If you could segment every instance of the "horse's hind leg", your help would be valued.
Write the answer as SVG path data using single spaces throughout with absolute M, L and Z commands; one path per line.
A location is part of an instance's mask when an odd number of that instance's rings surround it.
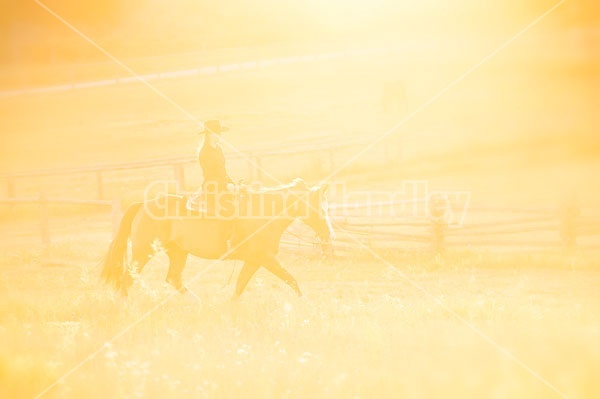
M 130 263 L 124 271 L 123 281 L 121 287 L 121 293 L 126 297 L 129 289 L 133 283 L 133 275 L 141 273 L 144 267 L 152 257 L 152 253 L 150 247 L 146 248 L 143 246 L 133 246 L 132 251 L 132 258 Z
M 276 276 L 288 284 L 299 296 L 303 296 L 300 290 L 296 279 L 285 269 L 284 269 L 277 259 L 274 257 L 269 259 L 265 262 L 262 265 Z
M 182 285 L 182 272 L 185 266 L 187 259 L 188 253 L 182 250 L 178 247 L 174 245 L 167 247 L 167 253 L 170 262 L 167 276 L 166 281 L 170 284 L 174 286 L 179 292 L 184 293 L 188 290 Z

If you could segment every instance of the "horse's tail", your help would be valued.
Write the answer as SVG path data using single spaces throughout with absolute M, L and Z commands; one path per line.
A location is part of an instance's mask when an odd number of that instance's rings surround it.
M 114 284 L 115 288 L 119 289 L 123 280 L 124 266 L 126 262 L 127 252 L 127 246 L 128 240 L 131 230 L 133 220 L 143 203 L 139 202 L 129 206 L 122 217 L 117 234 L 111 243 L 105 258 L 101 276 L 107 284 Z

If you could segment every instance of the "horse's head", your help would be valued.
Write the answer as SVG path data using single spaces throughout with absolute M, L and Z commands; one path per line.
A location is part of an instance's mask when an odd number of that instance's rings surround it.
M 330 218 L 327 197 L 329 186 L 327 183 L 322 183 L 311 188 L 307 188 L 302 180 L 297 179 L 294 184 L 299 191 L 299 198 L 300 198 L 298 210 L 300 219 L 316 233 L 322 246 L 323 250 L 328 256 L 333 249 L 332 242 L 335 237 Z

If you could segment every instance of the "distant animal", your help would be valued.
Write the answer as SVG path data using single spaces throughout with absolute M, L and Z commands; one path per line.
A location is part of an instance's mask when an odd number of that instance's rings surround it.
M 329 218 L 326 195 L 329 187 L 323 183 L 310 188 L 299 178 L 290 184 L 246 193 L 243 199 L 235 198 L 234 201 L 244 215 L 228 218 L 212 218 L 199 214 L 190 214 L 185 196 L 167 195 L 130 205 L 125 212 L 116 235 L 109 248 L 104 260 L 102 276 L 106 282 L 113 285 L 126 296 L 133 281 L 133 274 L 140 273 L 155 251 L 157 241 L 164 248 L 169 259 L 169 266 L 166 281 L 182 292 L 186 292 L 182 280 L 182 272 L 189 254 L 202 258 L 240 260 L 244 262 L 236 284 L 234 298 L 239 298 L 252 276 L 262 266 L 289 285 L 298 295 L 302 295 L 296 280 L 280 263 L 277 258 L 281 236 L 288 226 L 296 219 L 300 219 L 315 232 L 324 248 L 331 248 L 333 232 Z M 127 246 L 130 237 L 132 254 L 131 261 L 127 263 Z

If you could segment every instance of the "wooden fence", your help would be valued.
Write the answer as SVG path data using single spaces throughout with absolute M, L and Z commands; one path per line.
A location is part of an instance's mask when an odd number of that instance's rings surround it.
M 551 207 L 515 208 L 469 205 L 466 222 L 461 226 L 449 225 L 441 218 L 410 218 L 373 215 L 375 209 L 386 205 L 392 207 L 398 204 L 390 203 L 335 204 L 331 206 L 332 215 L 339 231 L 337 247 L 340 251 L 357 249 L 356 239 L 372 248 L 394 249 L 409 246 L 428 247 L 439 253 L 448 247 L 544 248 L 562 246 L 572 249 L 580 238 L 583 242 L 577 247 L 589 249 L 600 249 L 600 211 L 589 208 L 580 209 L 575 203 L 561 208 Z M 27 203 L 40 204 L 41 235 L 44 243 L 50 243 L 50 234 L 48 230 L 48 203 L 76 204 L 109 207 L 113 210 L 113 228 L 117 228 L 120 215 L 120 200 L 106 200 L 105 173 L 112 171 L 164 167 L 171 169 L 172 177 L 184 188 L 186 182 L 185 165 L 197 162 L 195 156 L 164 158 L 117 164 L 94 165 L 86 167 L 43 170 L 0 175 L 6 181 L 8 198 L 0 199 L 0 203 L 12 205 Z M 370 143 L 366 138 L 350 138 L 328 133 L 323 135 L 288 141 L 279 147 L 248 150 L 241 154 L 231 154 L 228 159 L 247 159 L 249 180 L 263 180 L 261 165 L 271 157 L 306 157 L 310 154 L 316 155 L 323 173 L 333 172 L 336 167 L 336 154 L 341 150 Z M 17 181 L 25 178 L 52 176 L 67 176 L 75 174 L 90 174 L 94 176 L 97 188 L 96 199 L 90 200 L 62 199 L 58 198 L 48 199 L 43 194 L 35 198 L 17 198 Z M 394 142 L 384 142 L 385 156 L 380 157 L 383 164 L 402 161 L 402 141 L 396 138 Z M 311 246 L 315 243 L 298 237 L 312 237 L 305 232 L 292 237 L 286 235 L 284 243 L 294 246 Z M 435 216 L 435 209 L 443 214 L 444 210 L 437 204 L 428 202 L 429 214 Z M 396 151 L 390 151 L 395 145 Z M 295 234 L 292 228 L 290 235 Z
M 49 208 L 50 204 L 80 205 L 104 208 L 110 209 L 111 213 L 113 236 L 118 230 L 122 212 L 120 199 L 110 200 L 81 200 L 69 198 L 48 198 L 42 193 L 36 198 L 22 198 L 0 199 L 0 204 L 8 205 L 12 207 L 20 205 L 31 204 L 39 207 L 39 229 L 41 241 L 46 247 L 50 246 L 52 239 L 52 234 L 49 222 L 51 218 Z
M 450 225 L 441 217 L 443 209 L 430 201 L 426 206 L 437 206 L 426 215 L 418 218 L 388 215 L 374 216 L 372 210 L 381 209 L 382 203 L 331 204 L 331 214 L 337 236 L 335 248 L 338 253 L 360 250 L 364 246 L 372 249 L 389 250 L 412 248 L 424 249 L 439 253 L 444 252 L 448 247 L 461 248 L 544 249 L 562 247 L 568 250 L 574 250 L 576 244 L 579 249 L 600 250 L 600 215 L 597 209 L 572 206 L 559 209 L 547 208 L 515 208 L 472 206 L 467 208 L 467 218 L 486 221 L 466 222 L 462 225 Z M 49 227 L 49 204 L 84 205 L 111 209 L 113 234 L 117 231 L 122 213 L 120 200 L 86 200 L 47 198 L 42 194 L 36 198 L 2 199 L 0 204 L 15 206 L 23 204 L 33 204 L 39 206 L 39 230 L 42 243 L 50 246 L 52 233 Z M 307 247 L 319 248 L 313 234 L 306 226 L 297 223 L 285 233 L 282 243 L 287 248 L 298 248 L 305 251 Z M 401 203 L 391 201 L 386 204 L 392 207 Z M 578 245 L 577 239 L 587 241 Z
M 380 250 L 395 250 L 411 248 L 441 253 L 448 248 L 500 248 L 504 250 L 533 250 L 553 248 L 562 248 L 569 251 L 578 250 L 595 251 L 600 250 L 600 209 L 590 208 L 579 208 L 575 203 L 565 207 L 513 208 L 481 206 L 470 206 L 466 209 L 467 215 L 464 224 L 449 225 L 441 216 L 445 210 L 438 206 L 436 215 L 434 203 L 430 201 L 427 206 L 434 207 L 434 211 L 417 218 L 390 215 L 374 216 L 372 210 L 381 208 L 382 204 L 335 204 L 331 206 L 331 214 L 337 237 L 335 247 L 337 252 L 346 252 L 355 251 L 363 247 Z M 284 235 L 284 243 L 290 248 L 318 247 L 318 243 L 306 237 L 314 237 L 307 228 L 295 225 L 290 231 Z M 387 202 L 392 207 L 400 204 L 395 202 Z

